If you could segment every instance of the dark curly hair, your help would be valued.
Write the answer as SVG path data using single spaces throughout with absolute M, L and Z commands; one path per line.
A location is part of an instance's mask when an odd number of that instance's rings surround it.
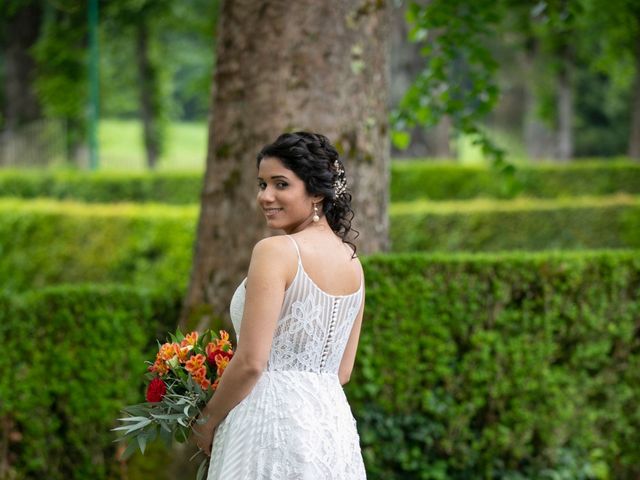
M 306 190 L 309 195 L 321 195 L 325 198 L 322 203 L 322 210 L 332 230 L 346 243 L 350 245 L 355 256 L 356 246 L 347 238 L 351 231 L 355 232 L 355 238 L 359 237 L 359 232 L 351 227 L 354 213 L 351 207 L 352 196 L 346 188 L 344 167 L 336 149 L 323 134 L 299 132 L 281 134 L 274 142 L 263 147 L 257 156 L 257 168 L 265 157 L 277 157 L 287 169 L 291 170 L 304 182 Z M 336 184 L 340 190 L 336 193 Z

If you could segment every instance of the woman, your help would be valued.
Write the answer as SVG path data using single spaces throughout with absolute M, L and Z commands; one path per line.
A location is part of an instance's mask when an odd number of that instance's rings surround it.
M 287 234 L 263 239 L 254 246 L 247 276 L 234 293 L 229 310 L 238 340 L 236 351 L 203 415 L 208 421 L 196 428 L 197 445 L 211 457 L 208 479 L 306 479 L 310 480 L 333 479 L 357 480 L 366 478 L 355 421 L 342 388 L 349 379 L 354 363 L 364 309 L 364 276 L 355 245 L 348 240 L 353 215 L 343 167 L 336 150 L 323 135 L 299 132 L 281 135 L 273 144 L 265 146 L 257 157 L 258 173 L 257 202 L 271 228 L 283 230 Z

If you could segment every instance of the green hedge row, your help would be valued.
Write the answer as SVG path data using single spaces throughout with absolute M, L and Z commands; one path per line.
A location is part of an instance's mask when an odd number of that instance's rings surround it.
M 0 170 L 0 197 L 34 198 L 43 197 L 62 199 L 69 199 L 92 203 L 133 202 L 156 202 L 172 204 L 189 204 L 198 203 L 203 181 L 203 174 L 199 172 L 138 173 L 132 172 L 101 172 L 22 170 Z
M 11 196 L 25 198 L 46 197 L 106 203 L 120 201 L 180 204 L 198 203 L 202 187 L 203 177 L 201 172 L 114 173 L 110 172 L 52 172 L 13 170 L 2 170 L 0 174 L 0 196 Z M 423 161 L 393 161 L 391 169 L 390 198 L 394 201 L 407 201 L 422 198 L 436 200 L 477 198 L 475 197 L 508 198 L 513 196 L 497 174 L 487 167 L 439 163 Z M 516 177 L 523 185 L 522 196 L 546 198 L 583 195 L 608 195 L 619 192 L 634 194 L 640 193 L 640 163 L 620 160 L 607 162 L 599 161 L 582 162 L 568 165 L 542 164 L 530 166 L 519 166 Z
M 640 197 L 621 194 L 610 197 L 581 197 L 552 199 L 531 199 L 499 200 L 481 199 L 453 202 L 432 202 L 418 201 L 390 204 L 390 237 L 393 251 L 492 251 L 517 249 L 531 251 L 558 249 L 569 250 L 611 248 L 640 248 Z
M 27 201 L 2 199 L 0 206 L 0 288 L 13 291 L 61 283 L 90 282 L 119 282 L 150 286 L 183 292 L 187 284 L 192 258 L 197 208 L 192 206 L 146 205 L 120 204 L 114 205 L 84 204 L 46 200 Z
M 197 211 L 196 206 L 144 205 L 122 204 L 113 205 L 87 204 L 41 200 L 0 199 L 0 289 L 15 291 L 60 283 L 91 282 L 120 282 L 158 287 L 181 292 L 186 288 L 192 257 Z M 445 251 L 468 250 L 473 251 L 612 248 L 640 248 L 640 209 L 638 198 L 615 197 L 602 199 L 506 201 L 429 204 L 419 203 L 391 205 L 391 233 L 392 251 Z
M 564 165 L 545 163 L 517 167 L 515 178 L 523 185 L 521 196 L 543 198 L 553 198 L 589 195 L 600 196 L 622 192 L 632 194 L 640 193 L 640 163 L 626 160 L 616 161 L 588 161 Z M 392 201 L 408 201 L 422 198 L 431 200 L 466 199 L 481 197 L 496 198 L 512 198 L 513 194 L 500 176 L 490 169 L 483 166 L 440 164 L 422 161 L 411 161 L 407 162 L 395 162 L 393 166 L 390 193 Z
M 366 312 L 354 375 L 345 388 L 357 421 L 369 479 L 442 479 L 497 478 L 513 480 L 562 478 L 631 480 L 640 476 L 640 413 L 638 402 L 640 387 L 640 251 L 605 251 L 578 253 L 452 255 L 420 254 L 376 255 L 364 258 L 367 286 Z M 166 296 L 125 287 L 55 287 L 10 298 L 0 296 L 0 372 L 0 420 L 11 429 L 2 433 L 3 440 L 8 439 L 13 479 L 122 479 L 122 466 L 116 462 L 111 426 L 120 406 L 141 400 L 143 360 L 151 357 L 152 342 L 174 326 L 177 304 Z M 158 454 L 151 465 L 129 472 L 129 479 L 166 478 L 168 459 Z
M 156 347 L 156 338 L 165 338 L 166 332 L 174 330 L 179 313 L 178 302 L 166 294 L 124 286 L 79 285 L 52 287 L 15 296 L 0 295 L 0 344 L 3 350 L 0 360 L 0 416 L 2 423 L 0 443 L 8 449 L 2 452 L 11 467 L 4 478 L 15 480 L 32 479 L 63 480 L 110 479 L 119 477 L 123 467 L 116 460 L 116 438 L 110 428 L 116 426 L 115 419 L 124 405 L 144 401 L 144 384 L 145 360 L 150 360 Z
M 600 479 L 633 480 L 640 476 L 640 337 L 640 250 L 560 253 L 423 255 L 419 254 L 376 255 L 366 258 L 367 303 L 356 367 L 346 390 L 357 418 L 369 479 L 556 479 Z

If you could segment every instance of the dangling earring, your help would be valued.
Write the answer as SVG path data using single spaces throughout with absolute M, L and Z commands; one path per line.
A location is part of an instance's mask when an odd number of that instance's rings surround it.
M 318 210 L 317 205 L 314 204 L 314 211 L 313 222 L 319 222 L 320 219 L 318 215 Z

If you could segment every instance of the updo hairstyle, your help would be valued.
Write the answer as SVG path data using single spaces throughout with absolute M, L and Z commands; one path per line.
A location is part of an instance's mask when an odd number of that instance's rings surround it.
M 292 171 L 304 182 L 306 190 L 309 195 L 320 195 L 324 197 L 322 204 L 322 210 L 331 228 L 343 241 L 351 246 L 355 257 L 356 245 L 347 239 L 352 229 L 355 234 L 354 240 L 360 233 L 350 227 L 354 214 L 351 205 L 352 196 L 346 188 L 346 183 L 344 167 L 335 148 L 324 135 L 306 132 L 283 133 L 272 143 L 263 147 L 257 156 L 257 168 L 265 157 L 273 157 L 278 158 L 286 168 Z

